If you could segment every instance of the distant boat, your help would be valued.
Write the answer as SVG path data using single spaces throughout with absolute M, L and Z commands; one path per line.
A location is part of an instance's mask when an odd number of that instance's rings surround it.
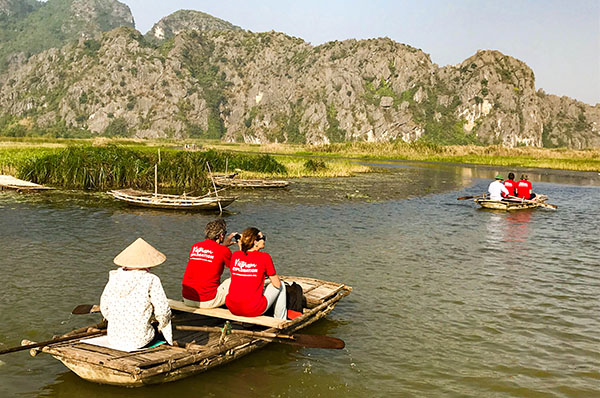
M 483 208 L 488 209 L 510 211 L 528 209 L 543 207 L 554 209 L 558 207 L 544 202 L 549 198 L 545 195 L 537 195 L 534 200 L 529 200 L 525 199 L 521 200 L 517 199 L 509 200 L 491 200 L 488 198 L 478 198 L 473 200 Z
M 166 209 L 197 210 L 219 210 L 229 205 L 238 198 L 231 196 L 201 196 L 171 195 L 154 193 L 134 190 L 132 189 L 122 189 L 120 190 L 112 190 L 107 193 L 119 200 L 131 205 L 144 207 Z

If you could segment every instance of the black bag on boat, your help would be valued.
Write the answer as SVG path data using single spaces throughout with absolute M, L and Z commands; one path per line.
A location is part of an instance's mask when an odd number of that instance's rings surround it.
M 304 308 L 307 306 L 306 298 L 303 294 L 303 291 L 301 286 L 295 282 L 290 285 L 285 282 L 286 292 L 286 305 L 288 310 L 298 311 L 296 312 L 302 313 Z

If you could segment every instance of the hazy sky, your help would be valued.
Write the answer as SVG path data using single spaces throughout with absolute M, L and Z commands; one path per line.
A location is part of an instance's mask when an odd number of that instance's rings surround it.
M 386 37 L 421 49 L 430 55 L 433 62 L 441 66 L 458 63 L 472 55 L 479 49 L 495 49 L 521 60 L 534 70 L 537 88 L 542 88 L 549 94 L 565 95 L 593 105 L 600 102 L 600 0 L 412 0 L 302 0 L 298 1 L 274 0 L 253 1 L 233 0 L 208 1 L 200 0 L 119 0 L 130 6 L 138 29 L 144 34 L 161 18 L 180 9 L 191 9 L 204 12 L 254 32 L 275 30 L 301 38 L 315 45 L 334 40 Z

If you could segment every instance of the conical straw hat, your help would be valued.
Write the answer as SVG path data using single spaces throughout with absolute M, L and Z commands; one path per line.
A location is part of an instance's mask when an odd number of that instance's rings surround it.
M 139 238 L 126 248 L 113 259 L 114 263 L 119 266 L 130 268 L 147 268 L 154 267 L 161 264 L 166 260 L 166 256 L 157 250 L 141 238 Z

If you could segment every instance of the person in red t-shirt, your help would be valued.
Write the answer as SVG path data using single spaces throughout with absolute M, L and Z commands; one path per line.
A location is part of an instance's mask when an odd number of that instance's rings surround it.
M 247 228 L 243 232 L 239 241 L 241 250 L 233 253 L 230 264 L 231 280 L 229 291 L 225 302 L 230 311 L 236 315 L 251 317 L 263 315 L 274 303 L 274 318 L 287 319 L 286 296 L 285 286 L 277 275 L 271 256 L 267 253 L 261 251 L 265 246 L 266 236 L 256 228 Z M 265 277 L 269 277 L 270 283 L 265 287 Z
M 517 184 L 516 188 L 517 192 L 517 195 L 519 198 L 531 200 L 535 198 L 535 194 L 532 190 L 532 186 L 531 182 L 528 181 L 528 177 L 525 173 L 521 175 L 521 179 Z
M 514 177 L 515 177 L 514 173 L 510 172 L 508 175 L 508 179 L 504 181 L 504 184 L 507 189 L 509 193 L 508 196 L 513 196 L 514 198 L 515 194 L 516 182 L 514 181 Z
M 184 303 L 189 306 L 204 308 L 215 308 L 224 304 L 229 287 L 230 280 L 229 278 L 220 283 L 220 279 L 225 267 L 229 267 L 232 253 L 227 246 L 231 246 L 235 232 L 227 236 L 226 223 L 223 219 L 217 219 L 208 223 L 205 228 L 206 239 L 193 245 L 189 254 L 189 258 L 182 282 L 182 294 Z

